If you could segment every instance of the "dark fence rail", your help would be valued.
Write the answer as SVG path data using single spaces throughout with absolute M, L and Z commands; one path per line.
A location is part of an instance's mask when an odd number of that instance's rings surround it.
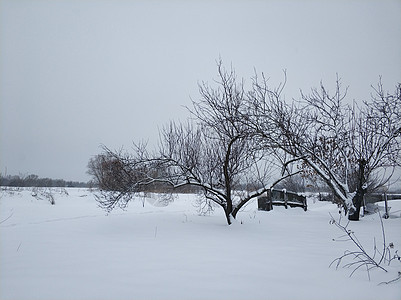
M 386 196 L 387 196 L 387 200 L 401 199 L 401 194 L 391 193 L 374 193 L 366 195 L 365 196 L 365 203 L 373 203 L 381 201 L 384 201 Z
M 401 194 L 397 193 L 369 193 L 364 196 L 364 204 L 372 204 L 376 202 L 382 201 L 386 200 L 385 199 L 387 195 L 387 200 L 401 199 Z M 319 193 L 319 201 L 329 201 L 335 203 L 339 203 L 339 202 L 332 193 Z

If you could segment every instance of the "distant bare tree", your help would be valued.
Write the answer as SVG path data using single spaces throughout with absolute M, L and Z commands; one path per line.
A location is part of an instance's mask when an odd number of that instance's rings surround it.
M 121 150 L 117 151 L 112 151 L 104 146 L 103 149 L 103 153 L 91 158 L 88 163 L 88 174 L 92 176 L 95 184 L 97 185 L 101 192 L 103 197 L 98 198 L 99 205 L 106 210 L 109 211 L 113 210 L 116 206 L 123 208 L 125 207 L 131 198 L 131 194 L 139 191 L 141 181 L 143 172 L 140 169 L 140 165 L 135 160 L 132 155 Z
M 310 95 L 301 94 L 302 101 L 286 103 L 278 93 L 270 92 L 264 79 L 258 82 L 260 92 L 255 96 L 251 106 L 253 111 L 249 123 L 267 143 L 291 155 L 295 161 L 302 161 L 304 170 L 316 174 L 331 188 L 338 199 L 349 212 L 349 219 L 354 220 L 359 219 L 359 209 L 365 192 L 370 183 L 382 185 L 388 181 L 391 176 L 384 176 L 378 181 L 378 174 L 388 175 L 384 171 L 395 167 L 400 164 L 401 149 L 400 145 L 401 131 L 400 108 L 401 110 L 400 85 L 399 83 L 394 94 L 384 93 L 381 82 L 370 100 L 365 102 L 361 106 L 346 104 L 345 99 L 348 89 L 343 89 L 338 78 L 335 90 L 332 95 L 321 82 L 319 89 L 312 89 Z

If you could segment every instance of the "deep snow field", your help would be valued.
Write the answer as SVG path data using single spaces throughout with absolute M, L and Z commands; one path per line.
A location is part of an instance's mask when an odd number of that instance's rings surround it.
M 237 222 L 230 226 L 226 224 L 222 210 L 218 208 L 210 216 L 199 216 L 195 205 L 196 195 L 179 195 L 174 202 L 164 208 L 154 199 L 144 199 L 139 198 L 131 203 L 126 211 L 117 210 L 108 215 L 98 207 L 92 192 L 85 189 L 67 189 L 68 195 L 54 192 L 55 205 L 50 205 L 49 201 L 36 199 L 28 189 L 13 194 L 1 192 L 0 207 L 0 299 L 38 299 L 42 300 L 75 299 L 187 299 L 303 299 L 307 300 L 320 299 L 401 299 L 401 280 L 391 284 L 379 284 L 396 278 L 401 266 L 400 261 L 392 261 L 387 273 L 377 269 L 370 271 L 370 282 L 366 270 L 361 268 L 350 278 L 351 269 L 328 267 L 332 261 L 343 254 L 345 250 L 357 250 L 351 242 L 332 241 L 344 235 L 336 226 L 329 224 L 331 212 L 336 218 L 340 215 L 336 206 L 330 203 L 308 199 L 308 211 L 304 212 L 301 208 L 286 209 L 282 207 L 275 207 L 271 212 L 258 211 L 256 201 L 250 203 L 237 217 Z M 359 222 L 353 222 L 349 225 L 369 253 L 373 253 L 374 236 L 379 249 L 382 245 L 380 219 L 377 214 L 364 216 Z M 387 243 L 394 242 L 394 250 L 401 249 L 401 201 L 391 201 L 391 217 L 384 221 Z

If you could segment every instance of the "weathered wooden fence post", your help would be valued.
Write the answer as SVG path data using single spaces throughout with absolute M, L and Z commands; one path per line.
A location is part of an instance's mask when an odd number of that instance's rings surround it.
M 287 210 L 288 208 L 287 203 L 288 199 L 288 195 L 287 194 L 286 189 L 283 189 L 284 199 L 284 205 Z
M 384 219 L 388 219 L 389 218 L 388 205 L 388 199 L 386 191 L 384 194 L 385 210 Z
M 267 210 L 269 211 L 273 209 L 272 196 L 272 189 L 271 189 L 267 191 Z

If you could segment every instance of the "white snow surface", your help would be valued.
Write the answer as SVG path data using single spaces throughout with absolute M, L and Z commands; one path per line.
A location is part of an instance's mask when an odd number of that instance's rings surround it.
M 133 200 L 125 211 L 116 210 L 108 215 L 98 207 L 92 192 L 85 189 L 67 189 L 68 195 L 54 193 L 56 205 L 52 205 L 46 200 L 36 200 L 28 189 L 12 194 L 1 192 L 0 204 L 0 299 L 39 299 L 43 300 L 74 299 L 187 299 L 306 299 L 401 299 L 401 282 L 378 284 L 396 278 L 401 266 L 400 261 L 393 261 L 386 272 L 377 269 L 370 271 L 370 282 L 366 270 L 361 268 L 350 278 L 351 269 L 328 267 L 332 261 L 343 254 L 345 250 L 357 250 L 351 242 L 332 241 L 344 234 L 330 223 L 329 212 L 338 217 L 338 208 L 331 203 L 308 200 L 308 211 L 298 208 L 275 207 L 271 212 L 259 211 L 255 200 L 241 210 L 234 225 L 227 226 L 222 210 L 217 208 L 211 216 L 199 216 L 195 205 L 196 195 L 178 195 L 174 202 L 164 207 L 153 201 L 145 201 L 144 208 L 140 198 Z M 369 215 L 349 225 L 369 253 L 373 253 L 374 237 L 378 246 L 382 247 L 380 220 L 378 215 Z M 384 221 L 387 242 L 394 242 L 395 249 L 401 249 L 401 219 L 399 213 Z

